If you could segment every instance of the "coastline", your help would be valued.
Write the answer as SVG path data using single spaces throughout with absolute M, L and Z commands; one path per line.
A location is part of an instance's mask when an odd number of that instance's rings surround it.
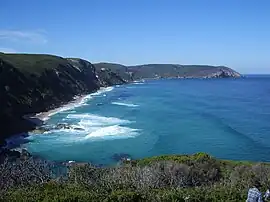
M 60 112 L 69 110 L 83 104 L 88 100 L 90 94 L 85 94 L 87 95 L 74 96 L 73 100 L 72 100 L 69 102 L 53 109 L 49 110 L 50 111 L 40 112 L 39 113 L 32 115 L 24 115 L 23 118 L 28 120 L 29 121 L 33 121 L 34 119 L 38 119 L 42 121 L 43 122 L 47 121 L 50 117 Z
M 50 119 L 50 117 L 60 112 L 66 111 L 81 106 L 94 97 L 106 92 L 113 90 L 114 86 L 109 86 L 107 87 L 102 87 L 96 91 L 88 94 L 81 95 L 77 95 L 72 98 L 74 99 L 70 101 L 53 109 L 47 111 L 41 112 L 34 114 L 27 114 L 23 116 L 23 119 L 35 124 L 36 127 L 43 125 L 46 121 Z M 0 147 L 0 151 L 1 153 L 1 148 L 4 149 L 15 149 L 19 148 L 22 144 L 26 143 L 30 140 L 25 139 L 30 136 L 29 135 L 29 131 L 30 132 L 36 129 L 35 128 L 31 130 L 30 130 L 20 133 L 14 134 L 11 136 L 5 139 L 5 145 L 1 145 Z
M 84 104 L 89 100 L 98 95 L 102 93 L 108 92 L 112 90 L 114 86 L 109 86 L 107 87 L 102 87 L 95 92 L 89 93 L 91 94 L 78 95 L 74 96 L 73 99 L 65 104 L 61 105 L 60 106 L 50 110 L 29 115 L 24 115 L 23 118 L 27 120 L 35 123 L 36 118 L 37 119 L 41 121 L 43 123 L 49 119 L 52 116 L 60 112 L 63 112 L 80 106 Z

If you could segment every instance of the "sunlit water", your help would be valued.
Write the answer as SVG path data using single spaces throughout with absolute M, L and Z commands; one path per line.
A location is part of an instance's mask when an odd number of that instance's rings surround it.
M 71 160 L 80 161 L 89 161 L 96 164 L 115 164 L 114 154 L 127 153 L 133 158 L 139 158 L 156 155 L 167 154 L 189 154 L 197 152 L 207 152 L 219 158 L 264 161 L 270 161 L 270 77 L 250 77 L 241 79 L 191 80 L 157 80 L 112 87 L 103 90 L 88 96 L 81 103 L 60 108 L 59 112 L 49 117 L 46 124 L 53 125 L 60 123 L 67 123 L 72 125 L 73 129 L 62 129 L 52 130 L 43 134 L 29 136 L 30 142 L 24 145 L 31 153 L 49 159 L 63 161 Z

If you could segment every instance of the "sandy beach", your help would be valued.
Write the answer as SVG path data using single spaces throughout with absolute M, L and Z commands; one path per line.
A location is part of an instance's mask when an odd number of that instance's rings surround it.
M 54 115 L 54 114 L 68 110 L 69 110 L 76 107 L 81 105 L 86 102 L 91 97 L 90 93 L 89 95 L 75 96 L 73 100 L 68 103 L 56 108 L 45 112 L 41 112 L 33 115 L 33 114 L 24 115 L 23 118 L 30 121 L 36 123 L 34 124 L 40 125 L 44 122 L 48 120 L 50 116 Z
M 101 94 L 102 93 L 107 92 L 113 90 L 113 87 L 102 87 L 96 92 L 89 94 L 78 96 L 74 96 L 73 100 L 68 103 L 56 108 L 45 112 L 41 112 L 33 115 L 24 115 L 24 118 L 30 121 L 37 123 L 36 121 L 38 120 L 43 122 L 48 120 L 50 116 L 51 116 L 57 113 L 69 110 L 82 105 L 90 99 Z

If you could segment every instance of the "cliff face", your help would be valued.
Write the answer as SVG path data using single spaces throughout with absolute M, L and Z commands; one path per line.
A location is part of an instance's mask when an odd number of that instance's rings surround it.
M 93 92 L 97 90 L 102 86 L 118 84 L 123 83 L 122 79 L 113 73 L 109 73 L 104 81 L 102 76 L 98 77 L 94 67 L 90 62 L 79 59 L 68 59 L 47 55 L 12 55 L 0 54 L 0 119 L 1 127 L 0 140 L 9 136 L 9 135 L 28 130 L 35 126 L 22 118 L 23 115 L 45 111 L 52 109 L 72 100 L 75 95 L 80 95 Z
M 156 64 L 136 66 L 125 66 L 117 64 L 101 63 L 94 65 L 87 61 L 81 59 L 71 58 L 65 58 L 49 55 L 25 54 L 6 54 L 0 53 L 0 120 L 1 126 L 0 141 L 13 134 L 29 130 L 34 127 L 33 123 L 30 123 L 22 118 L 23 115 L 45 111 L 52 109 L 72 100 L 75 95 L 80 95 L 90 93 L 96 91 L 102 86 L 110 86 L 147 78 L 213 78 L 240 77 L 240 74 L 226 67 L 200 66 L 190 66 L 163 64 Z

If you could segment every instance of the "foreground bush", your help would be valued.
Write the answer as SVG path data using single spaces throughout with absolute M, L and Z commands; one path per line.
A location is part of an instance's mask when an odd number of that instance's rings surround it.
M 55 176 L 55 165 L 49 164 L 45 161 L 37 161 L 30 159 L 24 161 L 10 162 L 6 162 L 0 166 L 0 179 L 1 193 L 0 197 L 2 201 L 244 201 L 246 198 L 247 190 L 252 184 L 252 180 L 259 179 L 264 186 L 263 191 L 268 187 L 270 180 L 270 166 L 267 164 L 257 164 L 246 162 L 235 162 L 218 160 L 206 154 L 201 153 L 190 156 L 163 156 L 144 159 L 130 162 L 125 162 L 122 166 L 114 167 L 98 168 L 89 164 L 75 165 L 68 167 L 68 178 L 63 173 Z M 7 169 L 11 169 L 10 173 Z
M 95 191 L 87 188 L 76 185 L 66 184 L 61 184 L 52 182 L 41 185 L 34 186 L 30 188 L 26 188 L 11 190 L 1 197 L 3 201 L 74 201 L 151 201 L 155 202 L 162 201 L 227 201 L 244 201 L 246 196 L 246 191 L 240 191 L 235 187 L 229 187 L 227 188 L 222 186 L 208 187 L 189 188 L 181 189 L 152 189 L 147 191 L 143 190 L 130 190 L 122 189 L 111 191 L 110 192 L 100 189 Z

